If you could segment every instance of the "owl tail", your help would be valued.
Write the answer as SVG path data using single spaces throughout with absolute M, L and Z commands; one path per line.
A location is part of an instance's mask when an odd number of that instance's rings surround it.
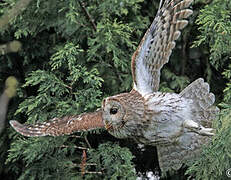
M 172 171 L 173 170 L 177 170 L 181 168 L 183 163 L 189 160 L 194 159 L 200 155 L 202 145 L 207 145 L 211 138 L 211 133 L 207 132 L 206 135 L 206 130 L 211 130 L 212 121 L 217 117 L 215 116 L 219 113 L 219 109 L 213 105 L 215 101 L 215 95 L 209 92 L 209 87 L 208 83 L 205 83 L 203 79 L 199 78 L 193 82 L 183 90 L 180 94 L 180 96 L 189 99 L 193 100 L 192 106 L 190 107 L 191 109 L 193 119 L 189 121 L 185 120 L 190 124 L 192 129 L 195 128 L 195 131 L 191 131 L 191 132 L 186 129 L 183 135 L 178 138 L 178 142 L 174 144 L 167 146 L 159 146 L 157 147 L 160 169 L 161 167 L 162 172 Z M 194 126 L 196 124 L 200 125 L 198 129 Z M 200 133 L 201 129 L 205 131 L 205 133 Z
M 38 123 L 34 125 L 25 125 L 13 120 L 10 121 L 11 126 L 19 133 L 23 135 L 28 137 L 49 136 L 59 136 L 71 134 L 75 132 L 77 132 L 91 130 L 105 127 L 104 126 L 104 124 L 102 120 L 102 112 L 100 109 L 95 112 L 91 113 L 84 113 L 79 115 L 73 116 L 66 116 L 62 118 L 55 118 L 47 122 L 42 123 Z
M 219 112 L 219 108 L 213 105 L 215 101 L 215 96 L 214 94 L 209 92 L 210 91 L 209 84 L 205 82 L 204 81 L 201 77 L 193 82 L 183 90 L 179 95 L 187 99 L 192 99 L 193 101 L 192 112 L 194 119 L 191 119 L 194 121 L 205 127 L 211 127 L 212 123 L 212 122 L 216 117 Z

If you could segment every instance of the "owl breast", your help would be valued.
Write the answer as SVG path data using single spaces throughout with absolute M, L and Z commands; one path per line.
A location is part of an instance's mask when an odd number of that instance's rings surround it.
M 183 123 L 185 120 L 192 119 L 191 106 L 192 108 L 192 100 L 184 98 L 177 94 L 171 93 L 167 93 L 157 92 L 148 94 L 142 97 L 138 92 L 134 91 L 130 93 L 125 93 L 118 95 L 106 98 L 103 102 L 103 120 L 106 126 L 109 133 L 118 138 L 131 138 L 139 142 L 146 144 L 154 145 L 171 144 L 175 142 L 184 132 Z M 116 111 L 114 111 L 116 107 Z
M 138 138 L 142 143 L 154 145 L 171 144 L 178 139 L 177 138 L 181 136 L 184 130 L 182 126 L 183 122 L 188 119 L 192 119 L 191 111 L 190 107 L 192 104 L 192 100 L 184 98 L 177 94 L 173 93 L 167 93 L 158 92 L 150 94 L 144 96 L 144 103 L 146 124 L 142 132 L 142 138 Z

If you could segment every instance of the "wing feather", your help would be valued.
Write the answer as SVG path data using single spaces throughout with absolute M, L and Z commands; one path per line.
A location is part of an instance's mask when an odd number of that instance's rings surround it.
M 23 135 L 28 137 L 49 136 L 59 136 L 71 134 L 75 132 L 91 130 L 100 128 L 104 128 L 104 124 L 102 120 L 102 110 L 100 109 L 95 112 L 91 113 L 84 113 L 79 115 L 73 116 L 66 116 L 62 118 L 55 118 L 47 122 L 42 123 L 38 123 L 34 125 L 29 125 L 21 124 L 15 120 L 11 120 L 10 123 L 13 128 L 19 133 Z
M 188 24 L 187 18 L 191 15 L 193 11 L 187 8 L 194 0 L 166 0 L 163 4 L 160 5 L 159 9 L 155 18 L 153 22 L 141 41 L 139 46 L 133 55 L 131 65 L 134 84 L 134 89 L 143 95 L 157 91 L 159 87 L 160 71 L 163 65 L 167 63 L 172 52 L 172 50 L 175 46 L 175 42 L 179 37 L 181 33 L 180 31 Z

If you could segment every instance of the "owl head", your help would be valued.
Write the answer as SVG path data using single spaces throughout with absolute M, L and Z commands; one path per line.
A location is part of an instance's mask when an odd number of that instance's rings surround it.
M 143 98 L 140 95 L 140 94 L 134 91 L 135 92 L 129 93 L 125 93 L 115 96 L 109 97 L 104 99 L 102 103 L 102 119 L 106 129 L 107 129 L 109 133 L 118 138 L 125 138 L 130 137 L 134 134 L 137 134 L 139 123 L 137 123 L 138 119 L 142 118 L 144 114 Z

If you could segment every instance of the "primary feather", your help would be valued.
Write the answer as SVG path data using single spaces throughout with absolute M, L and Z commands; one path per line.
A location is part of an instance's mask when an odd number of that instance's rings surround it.
M 160 71 L 163 65 L 167 63 L 172 52 L 172 50 L 175 46 L 175 42 L 179 37 L 181 33 L 180 30 L 184 28 L 188 23 L 186 19 L 191 15 L 193 11 L 189 9 L 187 9 L 193 0 L 171 0 L 173 1 L 166 0 L 162 6 L 161 5 L 154 20 L 150 27 L 145 34 L 138 48 L 133 55 L 132 60 L 132 70 L 134 85 L 134 89 L 143 95 L 157 91 L 159 89 Z

